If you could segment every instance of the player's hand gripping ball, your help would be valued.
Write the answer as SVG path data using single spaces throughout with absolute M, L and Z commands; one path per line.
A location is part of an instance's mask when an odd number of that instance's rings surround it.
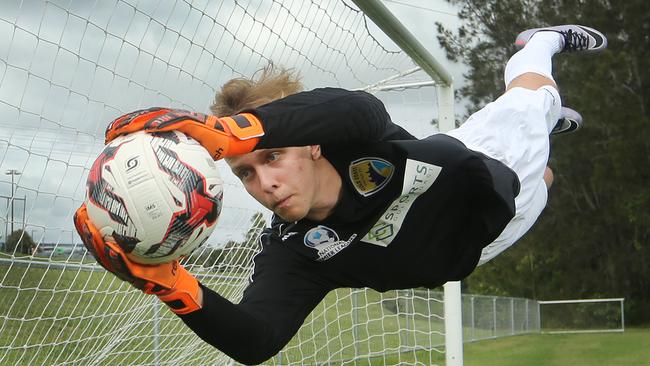
M 233 116 L 219 117 L 184 110 L 155 107 L 128 113 L 116 119 L 107 127 L 105 135 L 107 144 L 117 137 L 140 131 L 152 132 L 179 131 L 199 142 L 215 160 L 230 156 L 247 153 L 253 150 L 264 133 L 262 125 L 257 117 L 249 113 L 244 113 Z
M 187 255 L 205 242 L 215 228 L 222 206 L 223 192 L 222 181 L 212 157 L 200 144 L 178 131 L 155 133 L 137 132 L 117 137 L 108 144 L 92 166 L 87 182 L 87 194 L 85 203 L 89 219 L 105 241 L 116 243 L 131 261 L 144 264 L 166 263 Z

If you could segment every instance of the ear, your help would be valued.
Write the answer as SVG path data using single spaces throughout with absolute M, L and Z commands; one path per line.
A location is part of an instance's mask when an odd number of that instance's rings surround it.
M 318 160 L 322 155 L 321 149 L 320 145 L 310 145 L 310 153 L 313 161 L 314 160 Z

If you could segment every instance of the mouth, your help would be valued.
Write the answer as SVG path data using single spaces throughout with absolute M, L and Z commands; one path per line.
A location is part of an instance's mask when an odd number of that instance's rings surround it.
M 287 207 L 292 196 L 289 196 L 276 202 L 273 207 L 274 210 L 281 209 Z

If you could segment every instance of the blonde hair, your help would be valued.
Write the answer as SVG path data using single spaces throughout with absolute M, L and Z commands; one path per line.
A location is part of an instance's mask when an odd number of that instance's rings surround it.
M 216 93 L 214 102 L 210 109 L 213 114 L 217 116 L 226 116 L 236 114 L 244 110 L 257 107 L 292 94 L 298 93 L 303 90 L 303 86 L 298 75 L 291 70 L 281 68 L 277 68 L 272 64 L 257 72 L 261 73 L 256 80 L 254 75 L 251 79 L 243 78 L 239 78 L 231 79 L 223 85 L 220 91 Z

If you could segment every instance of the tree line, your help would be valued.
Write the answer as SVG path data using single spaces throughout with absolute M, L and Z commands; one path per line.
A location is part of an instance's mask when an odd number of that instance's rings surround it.
M 184 261 L 183 263 L 216 270 L 233 272 L 250 270 L 253 264 L 253 256 L 261 249 L 257 241 L 259 236 L 266 226 L 266 221 L 262 213 L 257 212 L 250 218 L 250 225 L 242 241 L 230 240 L 224 245 L 216 248 L 212 247 L 200 248 Z
M 584 116 L 584 128 L 576 133 L 552 138 L 550 164 L 555 173 L 555 182 L 549 193 L 548 205 L 532 230 L 512 248 L 475 272 L 462 285 L 470 292 L 546 299 L 626 297 L 626 319 L 633 324 L 650 324 L 650 146 L 650 36 L 650 1 L 640 0 L 615 2 L 604 0 L 583 1 L 571 0 L 448 0 L 459 8 L 460 29 L 452 31 L 437 23 L 438 38 L 449 59 L 467 64 L 466 83 L 457 90 L 457 98 L 469 104 L 468 115 L 504 93 L 503 72 L 508 58 L 516 52 L 513 42 L 519 32 L 529 28 L 561 24 L 581 24 L 599 29 L 608 36 L 609 46 L 604 53 L 596 55 L 583 54 L 565 55 L 554 58 L 554 73 L 564 104 L 579 111 Z
M 3 244 L 2 250 L 7 253 L 14 255 L 31 255 L 35 249 L 36 245 L 32 238 L 26 231 L 22 230 L 15 230 L 8 236 Z

